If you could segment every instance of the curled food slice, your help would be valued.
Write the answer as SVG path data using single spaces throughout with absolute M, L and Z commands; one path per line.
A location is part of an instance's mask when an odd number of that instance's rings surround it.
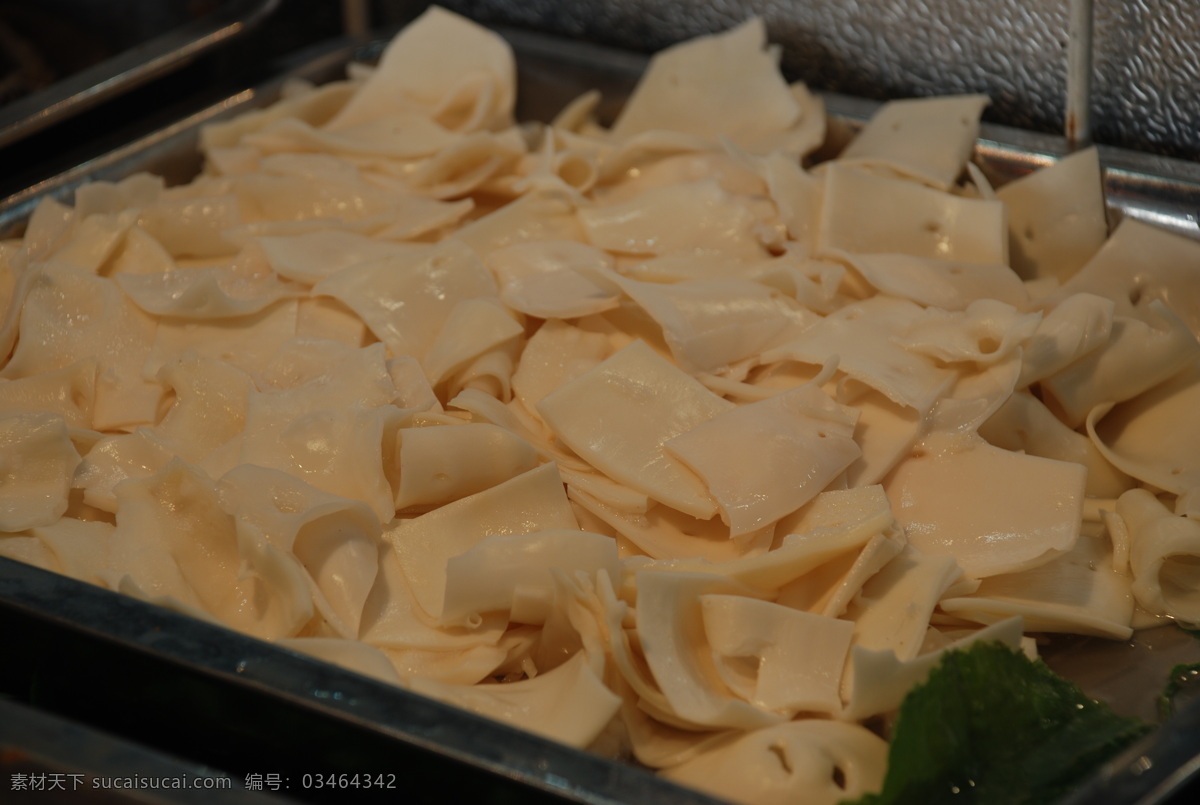
M 759 283 L 735 279 L 717 280 L 685 280 L 671 284 L 620 280 L 620 287 L 663 328 L 663 335 L 677 363 L 688 372 L 720 372 L 736 362 L 754 358 L 767 347 L 782 342 L 814 323 L 816 318 L 795 303 Z
M 620 708 L 621 699 L 604 685 L 581 652 L 560 667 L 532 678 L 506 684 L 452 685 L 430 679 L 414 678 L 408 684 L 417 692 L 575 747 L 584 748 L 596 738 Z
M 861 726 L 825 720 L 803 720 L 778 725 L 739 735 L 705 750 L 686 762 L 661 772 L 668 779 L 735 802 L 757 805 L 790 805 L 800 801 L 814 805 L 830 805 L 878 791 L 882 787 L 888 750 L 885 740 Z
M 1146 489 L 1134 489 L 1123 494 L 1117 501 L 1117 514 L 1121 516 L 1128 528 L 1130 537 L 1130 564 L 1133 575 L 1133 592 L 1139 603 L 1152 613 L 1166 614 L 1188 624 L 1200 624 L 1200 523 L 1188 517 L 1176 516 Z
M 514 310 L 542 318 L 573 318 L 601 312 L 617 306 L 620 295 L 607 275 L 614 261 L 606 253 L 589 245 L 564 240 L 514 244 L 491 253 L 485 262 L 499 279 L 501 300 Z
M 1042 388 L 1061 406 L 1067 426 L 1076 427 L 1085 422 L 1090 412 L 1100 404 L 1129 400 L 1169 379 L 1200 358 L 1200 343 L 1181 318 L 1160 300 L 1150 302 L 1145 316 L 1139 318 L 1118 316 L 1114 318 L 1107 343 L 1042 381 Z M 1147 323 L 1146 318 L 1155 318 L 1155 324 Z
M 263 236 L 259 242 L 272 269 L 283 278 L 310 285 L 355 265 L 408 255 L 422 251 L 425 247 L 414 244 L 401 244 L 334 229 L 324 229 L 290 236 Z
M 322 491 L 284 472 L 243 463 L 223 476 L 217 484 L 222 507 L 235 517 L 239 543 L 252 570 L 261 566 L 284 565 L 272 568 L 279 590 L 286 575 L 288 582 L 298 580 L 309 589 L 308 597 L 336 634 L 349 640 L 359 636 L 364 605 L 379 572 L 378 551 L 381 523 L 366 504 Z
M 1117 468 L 1157 488 L 1181 495 L 1200 486 L 1200 428 L 1195 427 L 1196 412 L 1200 409 L 1200 364 L 1196 364 L 1150 390 L 1109 410 L 1103 406 L 1096 408 L 1088 418 L 1087 427 L 1093 445 Z
M 259 312 L 280 299 L 298 296 L 298 291 L 278 281 L 273 275 L 260 273 L 247 275 L 232 267 L 220 266 L 170 271 L 157 274 L 120 274 L 116 279 L 119 286 L 141 309 L 151 314 L 192 319 L 227 318 L 247 315 Z
M 711 594 L 759 596 L 754 590 L 721 576 L 704 573 L 643 570 L 635 576 L 638 590 L 637 612 L 638 632 L 646 662 L 673 716 L 687 724 L 704 727 L 758 728 L 779 722 L 783 716 L 758 709 L 736 696 L 721 679 L 705 634 L 702 597 Z
M 767 256 L 759 243 L 756 228 L 757 220 L 749 208 L 723 189 L 714 178 L 692 182 L 667 185 L 650 189 L 630 199 L 610 204 L 589 206 L 580 210 L 579 217 L 592 244 L 612 252 L 652 256 L 680 253 L 697 254 L 720 252 L 731 256 L 753 258 Z
M 90 428 L 94 403 L 97 369 L 97 361 L 91 358 L 78 361 L 66 367 L 15 380 L 0 379 L 0 410 L 4 413 L 50 411 L 61 415 L 69 427 Z
M 1114 571 L 1112 552 L 1106 540 L 1082 535 L 1074 547 L 1043 565 L 1021 572 L 991 576 L 982 580 L 977 591 L 967 596 L 943 599 L 939 605 L 944 612 L 982 623 L 991 623 L 1012 615 L 1022 616 L 1029 631 L 1089 634 L 1120 640 L 1130 638 L 1134 604 L 1129 575 Z
M 950 557 L 927 556 L 909 548 L 899 553 L 865 584 L 850 606 L 847 615 L 854 620 L 854 645 L 873 650 L 891 650 L 901 661 L 913 659 L 919 652 L 935 607 L 942 596 L 959 578 L 961 572 Z
M 479 422 L 455 426 L 403 428 L 398 432 L 400 477 L 395 500 L 397 510 L 415 507 L 433 507 L 477 493 L 533 469 L 537 464 L 537 453 L 528 442 L 510 431 L 492 424 Z
M 510 124 L 515 94 L 515 66 L 511 50 L 499 36 L 449 11 L 433 6 L 410 24 L 386 49 L 379 66 L 366 83 L 328 125 L 331 130 L 342 130 L 377 118 L 383 113 L 409 109 L 421 112 L 448 129 L 463 131 L 499 128 Z
M 694 517 L 707 518 L 716 514 L 716 505 L 700 479 L 663 448 L 670 439 L 723 412 L 733 408 L 733 404 L 721 399 L 639 340 L 542 399 L 536 406 L 545 421 L 570 448 L 608 475 Z
M 906 528 L 911 545 L 928 555 L 953 556 L 966 574 L 977 578 L 1022 569 L 1048 560 L 1054 552 L 1070 549 L 1079 534 L 1087 470 L 1082 465 L 1009 452 L 973 438 L 968 443 L 914 457 L 899 466 L 886 486 L 897 518 Z
M 929 410 L 954 379 L 954 372 L 936 364 L 934 360 L 906 349 L 897 340 L 923 316 L 923 309 L 910 301 L 883 297 L 874 297 L 844 307 L 824 318 L 784 345 L 766 351 L 759 359 L 764 362 L 792 359 L 807 364 L 822 365 L 836 356 L 839 370 L 866 385 L 879 391 L 898 404 L 912 407 L 923 413 Z
M 698 38 L 665 50 L 656 56 L 624 108 L 612 131 L 614 136 L 624 138 L 643 132 L 661 129 L 691 133 L 714 141 L 722 135 L 740 143 L 747 143 L 789 129 L 800 118 L 801 108 L 778 70 L 775 54 L 766 45 L 766 29 L 762 19 L 754 18 L 726 33 Z
M 349 267 L 318 283 L 313 291 L 335 297 L 359 314 L 370 329 L 390 350 L 393 356 L 411 355 L 423 361 L 449 315 L 459 301 L 480 296 L 494 296 L 496 290 L 493 278 L 470 248 L 456 241 L 447 241 L 413 253 L 398 252 L 393 256 Z
M 488 536 L 464 553 L 448 560 L 446 570 L 446 588 L 442 619 L 446 624 L 469 620 L 481 613 L 502 610 L 511 612 L 511 619 L 518 622 L 540 624 L 550 615 L 554 595 L 553 572 L 607 572 L 612 580 L 620 578 L 620 569 L 615 541 L 606 536 L 577 530 L 555 529 L 528 534 Z
M 847 704 L 840 718 L 850 721 L 860 721 L 873 716 L 892 712 L 898 709 L 909 691 L 926 680 L 930 673 L 947 652 L 963 649 L 974 643 L 997 641 L 1015 649 L 1021 648 L 1023 623 L 1021 617 L 1010 617 L 957 639 L 945 647 L 924 653 L 908 660 L 901 660 L 891 649 L 873 650 L 858 646 L 852 647 L 852 673 L 848 674 L 844 682 Z
M 1098 152 L 1095 148 L 1088 148 L 1068 156 L 1051 165 L 1005 185 L 995 195 L 1008 206 L 1012 267 L 1023 278 L 1030 279 L 1050 276 L 1064 282 L 1089 261 L 1104 244 L 1108 230 L 1101 169 Z
M 1195 269 L 1200 260 L 1200 245 L 1194 240 L 1126 217 L 1095 256 L 1050 298 L 1051 302 L 1078 292 L 1097 294 L 1115 302 L 1117 315 L 1137 317 L 1152 325 L 1158 317 L 1152 310 L 1151 303 L 1158 301 L 1168 305 L 1188 326 L 1193 333 L 1200 335 L 1200 291 L 1195 280 Z
M 853 410 L 839 405 L 813 386 L 803 386 L 788 392 L 725 412 L 668 441 L 665 447 L 704 479 L 734 537 L 775 522 L 810 501 L 862 453 L 852 438 L 857 416 Z
M 943 260 L 902 254 L 874 254 L 848 255 L 844 258 L 869 282 L 882 293 L 911 300 L 919 304 L 951 311 L 964 309 L 978 299 L 994 299 L 1020 307 L 1028 301 L 1028 294 L 1019 277 L 1006 265 Z
M 423 611 L 435 619 L 441 617 L 445 597 L 447 560 L 465 552 L 487 536 L 499 534 L 524 534 L 546 529 L 578 529 L 578 524 L 567 500 L 556 465 L 546 464 L 491 488 L 441 507 L 414 519 L 393 519 L 383 534 L 396 551 L 415 598 Z
M 785 606 L 742 596 L 712 594 L 700 596 L 705 634 L 716 656 L 717 666 L 727 684 L 749 702 L 766 711 L 793 715 L 802 711 L 835 715 L 841 708 L 839 683 L 854 628 L 850 621 L 801 611 Z
M 67 509 L 72 478 L 81 458 L 69 436 L 66 423 L 60 415 L 49 412 L 15 413 L 0 417 L 0 532 L 15 532 L 38 526 L 49 525 L 59 519 Z
M 1015 452 L 1081 464 L 1087 468 L 1086 491 L 1089 497 L 1114 498 L 1134 484 L 1132 479 L 1107 460 L 1100 449 L 1084 435 L 1066 426 L 1039 400 L 1031 393 L 1024 391 L 1011 395 L 979 428 L 979 434 L 996 446 Z
M 831 163 L 826 170 L 819 239 L 821 250 L 857 254 L 902 254 L 933 259 L 1006 266 L 1008 260 L 1004 205 L 1000 202 L 954 196 L 912 182 L 873 175 L 853 166 Z
M 841 155 L 841 160 L 861 162 L 885 167 L 943 189 L 948 189 L 961 173 L 978 137 L 980 115 L 989 102 L 985 95 L 963 95 L 934 98 L 906 99 L 891 101 L 879 109 L 863 130 Z
M 514 342 L 525 331 L 512 313 L 491 296 L 460 300 L 449 313 L 441 331 L 429 350 L 424 366 L 430 382 L 436 386 L 489 351 Z
M 115 282 L 65 264 L 47 263 L 31 267 L 21 281 L 30 283 L 20 314 L 19 336 L 15 350 L 0 374 L 13 379 L 32 376 L 50 369 L 64 368 L 81 360 L 95 358 L 98 363 L 92 426 L 99 429 L 115 429 L 153 422 L 162 390 L 158 384 L 143 380 L 143 367 L 157 324 L 124 296 Z

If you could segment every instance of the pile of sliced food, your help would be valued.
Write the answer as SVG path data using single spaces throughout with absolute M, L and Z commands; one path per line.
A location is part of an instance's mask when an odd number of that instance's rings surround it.
M 1035 633 L 1072 633 L 1124 640 L 1146 625 L 1200 622 L 1200 243 L 1128 219 L 1109 229 L 1097 152 L 1085 150 L 996 189 L 971 159 L 986 98 L 961 96 L 887 103 L 834 159 L 813 159 L 827 134 L 821 99 L 782 78 L 760 20 L 661 52 L 611 127 L 596 122 L 597 92 L 580 96 L 548 124 L 514 121 L 514 58 L 503 38 L 435 7 L 397 35 L 378 62 L 324 87 L 292 82 L 279 102 L 203 131 L 204 173 L 176 188 L 148 174 L 81 187 L 71 205 L 42 200 L 21 239 L 0 242 L 0 554 L 209 620 L 573 745 L 635 761 L 685 785 L 744 802 L 928 801 L 954 790 L 1059 792 L 1143 729 L 1065 688 L 1036 662 Z M 1042 777 L 1019 765 L 1015 750 L 1040 753 Z

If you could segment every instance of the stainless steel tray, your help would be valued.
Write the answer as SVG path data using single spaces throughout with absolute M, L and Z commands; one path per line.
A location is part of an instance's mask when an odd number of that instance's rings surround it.
M 282 0 L 229 0 L 209 5 L 206 14 L 189 11 L 184 3 L 142 2 L 143 10 L 155 16 L 187 20 L 140 41 L 134 41 L 113 56 L 0 107 L 0 149 L 53 124 L 68 119 L 93 106 L 170 72 L 247 31 L 271 14 Z M 108 22 L 112 28 L 130 27 L 139 14 L 138 7 L 125 3 L 75 3 L 74 7 Z M 73 6 L 68 4 L 56 11 L 66 14 Z
M 243 782 L 210 768 L 187 763 L 15 701 L 0 699 L 0 776 L 13 791 L 22 779 L 29 799 L 101 805 L 285 805 L 287 801 L 275 795 L 245 788 Z M 146 782 L 141 791 L 127 787 L 127 782 Z
M 135 713 L 131 737 L 233 774 L 278 773 L 294 781 L 288 795 L 322 802 L 320 790 L 296 790 L 304 773 L 348 772 L 397 773 L 412 786 L 427 779 L 450 799 L 640 803 L 706 803 L 714 800 L 669 784 L 642 770 L 564 747 L 259 641 L 75 581 L 0 559 L 0 683 L 0 690 L 27 690 L 37 706 L 104 726 L 129 720 L 128 698 Z M 0 201 L 0 238 L 17 233 L 37 202 L 48 195 L 66 201 L 81 183 L 98 179 L 115 180 L 141 170 L 158 172 L 174 182 L 186 181 L 201 167 L 195 148 L 199 127 L 273 101 L 286 78 L 299 76 L 318 81 L 337 77 L 349 61 L 377 56 L 382 42 L 335 41 L 305 56 L 301 65 L 275 81 L 231 97 L 169 127 Z M 546 120 L 584 89 L 599 88 L 607 99 L 600 115 L 612 115 L 644 67 L 646 59 L 619 51 L 520 32 L 503 31 L 517 50 L 520 79 L 519 117 Z M 1194 772 L 1200 752 L 1200 710 L 1190 708 L 1100 773 L 1072 802 L 1153 805 L 1179 794 Z M 1200 239 L 1200 165 L 1102 147 L 1111 214 L 1133 216 Z M 1129 668 L 1110 669 L 1090 684 L 1099 695 L 1119 690 L 1131 695 L 1122 708 L 1142 712 L 1164 682 L 1172 662 L 1200 659 L 1200 644 L 1175 637 L 1116 645 L 1077 640 L 1051 650 L 1063 667 L 1081 669 L 1097 657 Z M 998 183 L 1029 172 L 1066 153 L 1063 139 L 985 124 L 975 159 Z M 874 103 L 838 96 L 825 96 L 834 136 L 848 137 L 878 107 Z M 398 791 L 374 792 L 394 799 Z
M 345 802 L 347 790 L 306 780 L 306 775 L 384 775 L 380 785 L 354 788 L 354 802 L 589 803 L 593 805 L 714 805 L 718 801 L 678 787 L 643 770 L 579 751 L 223 628 L 0 557 L 0 691 L 25 698 L 38 708 L 106 729 L 133 741 L 217 770 L 244 784 L 251 775 L 279 777 L 279 794 L 306 802 Z

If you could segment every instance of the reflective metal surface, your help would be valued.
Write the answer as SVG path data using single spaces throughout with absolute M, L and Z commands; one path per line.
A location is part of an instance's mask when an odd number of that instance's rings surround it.
M 1058 805 L 1180 805 L 1195 802 L 1200 795 L 1200 701 L 1194 701 L 1146 739 L 1136 744 L 1102 769 L 1088 782 L 1062 801 Z
M 45 88 L 0 107 L 0 147 L 6 146 L 104 101 L 174 70 L 200 55 L 241 34 L 273 13 L 283 0 L 233 0 L 218 5 L 210 12 L 148 40 L 130 47 L 101 62 L 54 83 Z M 112 13 L 123 15 L 131 14 L 131 9 L 112 4 Z M 126 18 L 126 24 L 132 25 L 134 20 Z
M 575 0 L 569 4 L 544 0 L 444 0 L 441 4 L 484 22 L 511 25 L 648 52 L 700 34 L 721 30 L 754 14 L 766 19 L 772 41 L 782 45 L 784 70 L 820 90 L 876 99 L 967 92 L 984 92 L 994 101 L 987 118 L 1001 124 L 1053 133 L 1064 132 L 1069 2 L 1031 0 L 706 0 Z M 1200 160 L 1200 27 L 1195 0 L 1123 0 L 1095 3 L 1095 67 L 1092 116 L 1094 141 L 1109 145 Z M 425 4 L 403 0 L 380 0 L 380 6 L 403 8 L 406 14 Z
M 1129 216 L 1193 239 L 1200 239 L 1200 163 L 1100 145 L 1098 150 L 1104 173 L 1106 197 L 1113 225 L 1122 216 Z M 983 123 L 973 159 L 997 186 L 1048 165 L 1070 152 L 1065 137 L 992 124 Z M 834 126 L 847 126 L 851 133 L 879 107 L 878 102 L 832 94 L 825 94 L 826 107 Z
M 42 803 L 49 801 L 99 805 L 270 805 L 288 805 L 291 800 L 244 788 L 243 780 L 235 780 L 217 770 L 184 762 L 102 732 L 14 701 L 0 698 L 0 781 L 18 797 Z M 144 783 L 139 790 L 129 790 L 128 782 Z
M 597 114 L 610 120 L 646 65 L 646 57 L 623 50 L 512 29 L 502 29 L 519 54 L 520 84 L 518 117 L 546 121 L 578 94 L 593 87 L 602 91 L 604 100 Z M 138 170 L 151 170 L 177 182 L 187 181 L 200 167 L 194 145 L 200 124 L 272 101 L 285 77 L 231 97 L 165 129 L 0 200 L 0 236 L 13 232 L 43 193 L 68 201 L 75 187 L 91 178 L 116 179 Z M 1107 199 L 1115 219 L 1125 214 L 1200 240 L 1200 163 L 1101 145 L 1099 151 L 1105 174 Z M 996 185 L 1023 176 L 1069 153 L 1064 137 L 985 122 L 974 158 Z M 349 59 L 368 60 L 382 48 L 380 41 L 329 43 L 292 73 L 319 80 L 336 77 Z M 833 93 L 823 93 L 834 136 L 848 137 L 880 106 L 877 101 Z
M 479 803 L 588 803 L 592 805 L 718 805 L 716 800 L 679 787 L 638 768 L 585 753 L 258 640 L 133 599 L 0 557 L 0 642 L 6 653 L 0 668 L 0 692 L 30 699 L 40 708 L 110 730 L 244 781 L 247 775 L 276 774 L 289 783 L 285 795 L 305 801 L 390 803 L 431 800 Z M 305 775 L 395 775 L 395 783 L 344 790 L 305 782 Z

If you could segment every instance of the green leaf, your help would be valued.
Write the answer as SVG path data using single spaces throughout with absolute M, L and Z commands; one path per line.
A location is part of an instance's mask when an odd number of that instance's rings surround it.
M 1164 720 L 1178 709 L 1177 699 L 1191 700 L 1200 694 L 1200 663 L 1195 664 L 1178 664 L 1171 669 L 1167 683 L 1159 697 L 1157 704 L 1157 709 L 1159 717 Z
M 882 792 L 862 798 L 859 805 L 996 803 L 1006 805 L 1052 802 L 1068 792 L 1101 764 L 1149 730 L 1151 725 L 1115 714 L 1107 705 L 1085 697 L 1078 687 L 1058 677 L 1044 664 L 1000 644 L 976 644 L 965 651 L 948 652 L 926 682 L 910 691 L 898 714 L 889 755 L 889 767 Z

